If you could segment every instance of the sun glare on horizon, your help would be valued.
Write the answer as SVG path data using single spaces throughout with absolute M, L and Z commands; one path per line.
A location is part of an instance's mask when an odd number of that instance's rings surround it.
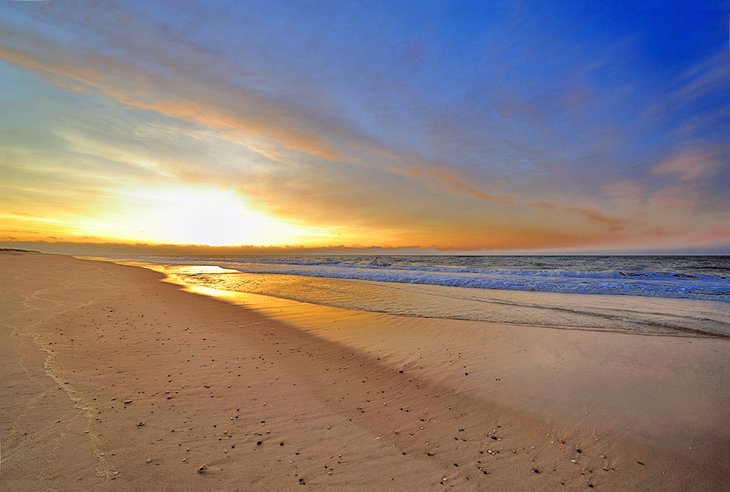
M 165 244 L 195 244 L 215 246 L 236 245 L 263 246 L 293 244 L 313 244 L 332 238 L 335 233 L 325 228 L 298 224 L 274 217 L 256 209 L 242 196 L 234 191 L 215 187 L 191 186 L 173 186 L 175 187 L 147 188 L 119 191 L 118 196 L 123 205 L 119 209 L 102 213 L 104 220 L 90 220 L 82 226 L 82 233 L 93 232 L 107 239 Z

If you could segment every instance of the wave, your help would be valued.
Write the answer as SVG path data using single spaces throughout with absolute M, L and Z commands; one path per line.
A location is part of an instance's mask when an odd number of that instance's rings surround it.
M 621 295 L 679 298 L 730 302 L 730 278 L 725 257 L 710 264 L 703 258 L 680 257 L 672 260 L 652 258 L 558 257 L 509 257 L 509 260 L 479 257 L 332 257 L 195 257 L 155 258 L 157 262 L 180 264 L 217 265 L 224 268 L 245 273 L 296 275 L 302 276 L 471 288 L 580 294 Z

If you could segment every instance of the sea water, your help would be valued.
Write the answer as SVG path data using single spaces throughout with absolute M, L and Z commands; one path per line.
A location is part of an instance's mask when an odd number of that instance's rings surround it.
M 419 317 L 471 320 L 556 328 L 618 331 L 638 334 L 730 337 L 730 257 L 723 256 L 340 256 L 147 256 L 134 259 L 164 272 L 176 283 L 229 292 L 237 292 L 347 309 Z

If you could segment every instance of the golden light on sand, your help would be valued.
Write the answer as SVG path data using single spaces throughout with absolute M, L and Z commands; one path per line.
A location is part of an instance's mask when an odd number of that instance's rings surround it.
M 312 244 L 324 242 L 334 237 L 335 232 L 326 228 L 295 223 L 274 217 L 256 209 L 242 196 L 232 190 L 213 187 L 193 186 L 137 188 L 118 192 L 118 201 L 122 204 L 118 209 L 103 211 L 94 218 L 80 223 L 80 234 L 93 234 L 116 240 L 172 244 L 202 244 L 214 246 L 227 245 L 257 245 Z

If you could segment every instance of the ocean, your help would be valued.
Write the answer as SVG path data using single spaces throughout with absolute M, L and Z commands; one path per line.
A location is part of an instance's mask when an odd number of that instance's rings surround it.
M 623 295 L 696 299 L 730 302 L 730 256 L 284 256 L 263 256 L 237 257 L 220 256 L 216 257 L 144 257 L 147 262 L 167 264 L 213 265 L 241 272 L 255 274 L 280 274 L 318 277 L 506 290 L 585 294 Z
M 257 296 L 343 309 L 416 317 L 456 319 L 556 328 L 618 331 L 626 333 L 683 336 L 730 336 L 730 256 L 338 256 L 283 256 L 148 256 L 124 259 L 165 273 L 172 282 L 211 293 L 216 291 L 248 295 L 249 304 Z

